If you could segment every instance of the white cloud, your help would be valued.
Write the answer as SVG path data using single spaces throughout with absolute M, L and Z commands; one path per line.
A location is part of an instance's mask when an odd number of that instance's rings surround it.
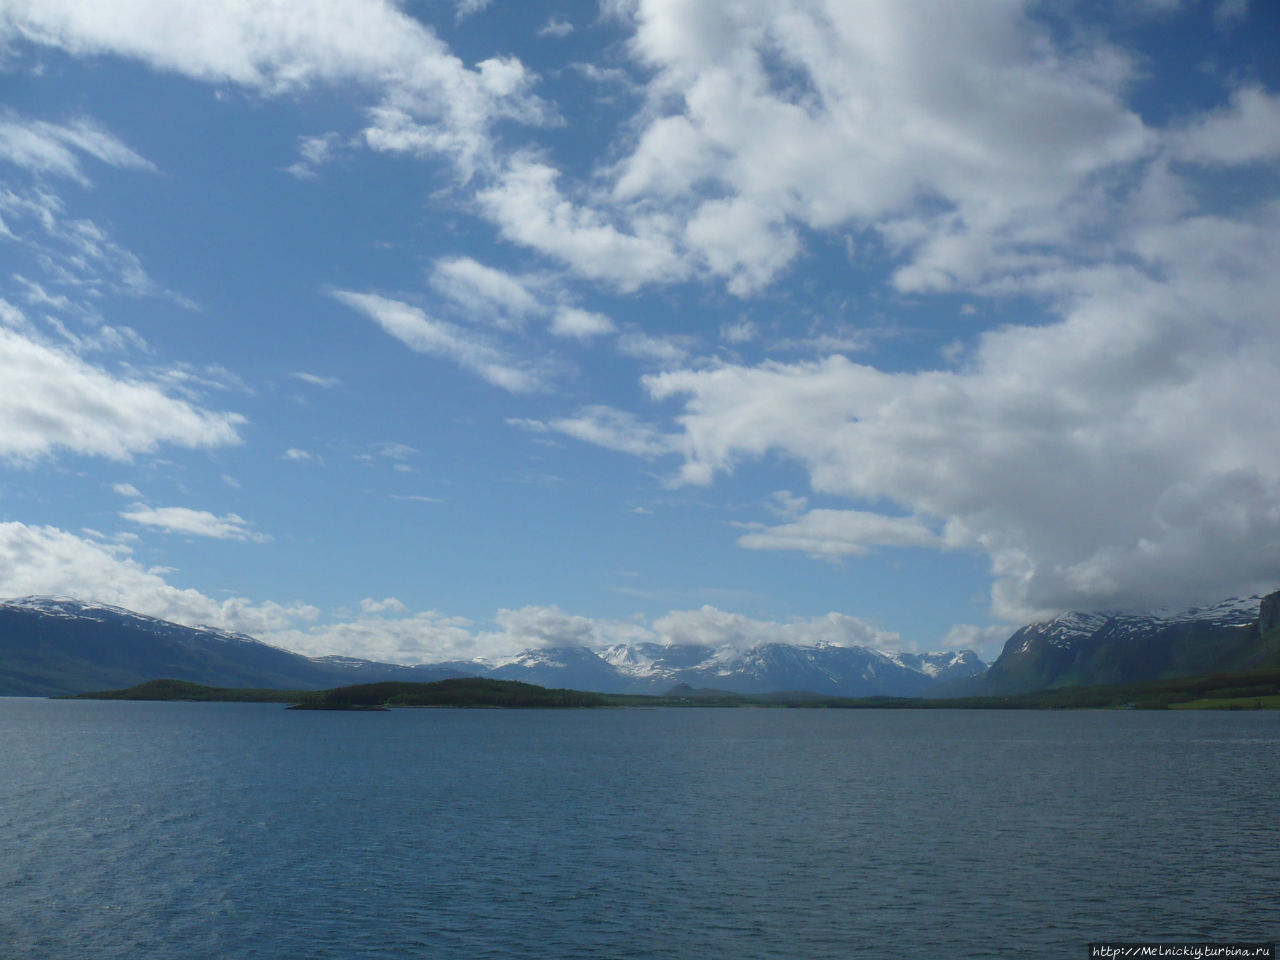
M 338 378 L 318 375 L 305 372 L 296 372 L 291 375 L 301 381 L 310 385 L 322 388 L 329 389 L 339 386 L 343 382 Z
M 112 486 L 113 491 L 119 495 L 136 499 L 142 498 L 142 494 L 134 485 L 126 483 L 117 483 Z
M 232 83 L 273 95 L 323 84 L 355 83 L 376 93 L 385 112 L 376 116 L 364 139 L 376 149 L 400 149 L 396 135 L 416 134 L 417 147 L 452 156 L 464 176 L 489 161 L 488 124 L 503 117 L 538 123 L 545 119 L 545 107 L 527 91 L 533 79 L 511 65 L 466 67 L 430 29 L 386 0 L 303 0 L 268 4 L 238 0 L 211 5 L 193 0 L 175 0 L 161 4 L 143 0 L 121 0 L 108 6 L 65 0 L 45 0 L 12 5 L 0 29 L 0 40 L 20 38 L 80 55 L 108 54 L 137 59 L 158 70 L 175 72 L 211 83 Z M 463 17 L 484 7 L 483 0 L 462 0 L 457 11 Z
M 568 337 L 584 340 L 613 332 L 616 328 L 611 319 L 603 314 L 572 307 L 562 307 L 556 311 L 550 329 L 551 334 L 560 337 Z
M 723 324 L 720 329 L 720 338 L 730 344 L 738 345 L 756 340 L 760 334 L 759 329 L 755 323 L 745 318 L 736 322 Z
M 67 596 L 117 605 L 140 613 L 190 625 L 203 624 L 257 636 L 315 618 L 317 609 L 303 604 L 285 606 L 271 602 L 256 604 L 241 597 L 216 601 L 198 591 L 173 587 L 159 573 L 147 570 L 131 557 L 127 546 L 96 543 L 51 526 L 37 526 L 14 522 L 0 522 L 0 596 Z
M 374 320 L 388 333 L 416 352 L 442 357 L 475 374 L 491 384 L 514 393 L 528 393 L 542 388 L 541 380 L 535 372 L 521 366 L 478 335 L 456 325 L 428 317 L 422 310 L 401 302 L 376 295 L 335 290 L 333 297 Z
M 0 117 L 0 160 L 7 161 L 34 173 L 62 176 L 83 184 L 89 183 L 80 163 L 80 155 L 85 154 L 111 166 L 155 170 L 151 163 L 130 149 L 113 135 L 88 119 L 78 119 L 67 126 L 26 118 L 8 109 Z
M 304 629 L 296 627 L 271 631 L 260 638 L 279 646 L 310 656 L 344 655 L 386 662 L 410 664 L 448 660 L 473 660 L 477 655 L 477 645 L 469 621 L 428 611 L 411 616 L 395 618 L 376 616 L 344 622 L 324 624 Z
M 49 283 L 75 292 L 92 301 L 107 293 L 137 296 L 165 295 L 187 307 L 193 306 L 180 296 L 160 290 L 147 274 L 137 256 L 114 241 L 106 230 L 91 220 L 67 218 L 63 201 L 53 193 L 40 189 L 18 193 L 0 186 L 0 237 L 14 241 L 33 254 Z
M 1222 29 L 1228 29 L 1246 21 L 1248 17 L 1249 0 L 1220 0 L 1214 11 L 1215 23 Z
M 947 223 L 953 242 L 977 268 L 994 242 L 996 256 L 1036 241 L 1045 219 L 1071 206 L 1097 173 L 1143 156 L 1152 138 L 1119 96 L 1131 70 L 1124 53 L 1096 42 L 1084 55 L 1064 50 L 1015 3 L 940 8 L 934 3 L 880 0 L 852 5 L 834 0 L 801 5 L 772 0 L 736 5 L 683 5 L 641 0 L 632 7 L 633 55 L 654 74 L 648 88 L 652 116 L 616 169 L 614 201 L 637 212 L 660 198 L 680 220 L 669 224 L 673 244 L 742 294 L 774 279 L 800 252 L 799 226 L 825 230 L 849 223 L 875 224 L 912 213 L 925 198 L 932 204 L 931 231 Z
M 1259 86 L 1245 86 L 1233 92 L 1229 106 L 1200 118 L 1173 136 L 1173 152 L 1181 159 L 1209 165 L 1235 166 L 1280 160 L 1280 97 L 1270 95 Z
M 967 624 L 956 624 L 937 643 L 936 650 L 945 651 L 974 650 L 986 663 L 991 663 L 999 656 L 1004 644 L 1016 627 L 1006 625 L 988 626 L 983 627 Z
M 60 449 L 88 456 L 101 456 L 116 460 L 129 460 L 134 454 L 151 452 L 164 443 L 195 449 L 240 443 L 238 428 L 246 421 L 238 414 L 212 412 L 171 397 L 153 382 L 120 379 L 69 353 L 48 346 L 5 327 L 0 329 L 0 434 L 0 458 L 30 460 L 49 455 Z
M 653 630 L 663 644 L 700 644 L 744 650 L 766 643 L 783 643 L 801 646 L 833 645 L 838 646 L 866 646 L 880 649 L 903 650 L 903 642 L 898 634 L 882 630 L 858 618 L 833 612 L 822 617 L 784 622 L 755 620 L 740 614 L 726 612 L 708 605 L 696 610 L 671 612 L 653 622 Z
M 321 463 L 323 462 L 320 458 L 306 450 L 294 447 L 295 448 L 288 448 L 281 456 L 282 459 L 295 462 L 308 462 Z
M 380 456 L 394 460 L 404 460 L 419 455 L 420 451 L 410 445 L 398 442 L 388 442 L 377 445 L 377 451 Z
M 515 646 L 521 649 L 554 646 L 598 646 L 604 643 L 599 637 L 597 623 L 590 618 L 566 614 L 557 607 L 528 606 L 517 610 L 500 609 L 494 618 Z
M 928 543 L 928 526 L 944 530 L 940 544 L 986 552 L 996 576 L 995 613 L 1016 622 L 1066 608 L 1146 608 L 1271 589 L 1280 578 L 1280 451 L 1262 439 L 1280 432 L 1280 328 L 1274 323 L 1274 303 L 1280 300 L 1280 204 L 1236 220 L 1200 215 L 1138 229 L 1128 240 L 1139 267 L 1090 267 L 1040 279 L 1065 299 L 1063 320 L 1040 326 L 1012 326 L 987 332 L 960 370 L 888 373 L 835 356 L 819 362 L 672 371 L 644 379 L 655 400 L 684 399 L 680 422 L 686 482 L 709 482 L 715 473 L 776 452 L 804 464 L 817 491 L 873 502 L 883 497 L 917 516 L 924 527 L 889 517 L 890 527 L 871 537 Z M 840 552 L 864 543 L 867 516 L 813 513 L 811 520 L 762 531 L 743 543 Z
M 655 428 L 638 420 L 628 412 L 601 405 L 594 405 L 580 410 L 576 416 L 558 419 L 545 424 L 539 421 L 516 421 L 517 424 L 536 431 L 550 429 L 589 443 L 609 449 L 644 457 L 655 457 L 674 452 L 678 447 L 676 439 L 660 432 Z
M 484 265 L 467 256 L 438 260 L 433 267 L 430 282 L 433 288 L 463 309 L 470 320 L 484 320 L 506 329 L 517 329 L 526 317 L 543 309 L 537 299 L 521 281 L 506 272 Z
M 249 523 L 234 513 L 218 516 L 207 511 L 181 507 L 149 507 L 137 502 L 129 509 L 120 513 L 120 517 L 138 524 L 160 528 L 168 532 L 222 539 L 227 539 L 263 543 L 269 541 L 270 537 L 252 530 Z
M 300 159 L 284 169 L 293 176 L 305 180 L 313 180 L 318 178 L 317 169 L 334 157 L 344 141 L 341 135 L 335 132 L 329 132 L 323 135 L 301 137 L 299 143 Z
M 205 625 L 235 631 L 311 656 L 339 654 L 397 663 L 416 663 L 481 659 L 495 663 L 531 648 L 580 644 L 596 650 L 624 642 L 700 643 L 740 650 L 763 643 L 862 645 L 885 649 L 903 649 L 901 638 L 857 618 L 835 612 L 808 620 L 763 621 L 705 606 L 698 610 L 673 611 L 648 625 L 571 615 L 554 606 L 501 609 L 495 614 L 496 630 L 482 630 L 469 620 L 432 611 L 413 613 L 395 597 L 361 600 L 362 619 L 318 624 L 319 609 L 305 604 L 254 603 L 239 597 L 218 602 L 196 590 L 176 588 L 163 578 L 172 570 L 142 568 L 126 546 L 97 542 L 51 527 L 0 521 L 0 596 L 67 596 L 117 605 L 144 614 L 194 626 Z
M 778 516 L 790 520 L 794 519 L 804 512 L 808 505 L 808 498 L 792 494 L 790 490 L 779 490 L 771 494 L 771 503 L 765 503 L 766 508 Z
M 864 556 L 874 547 L 937 547 L 941 545 L 939 537 L 926 525 L 913 518 L 887 516 L 868 511 L 815 509 L 788 523 L 772 526 L 755 523 L 746 525 L 753 531 L 739 538 L 738 543 L 745 548 L 764 550 L 799 550 L 814 556 L 833 559 L 845 556 Z
M 638 359 L 649 361 L 665 367 L 674 366 L 687 360 L 694 342 L 691 337 L 679 335 L 653 335 L 638 331 L 630 331 L 619 336 L 616 347 L 621 354 Z
M 560 17 L 551 17 L 544 26 L 537 31 L 537 35 L 541 37 L 549 37 L 562 38 L 568 36 L 574 32 L 574 28 L 572 23 Z
M 632 290 L 648 282 L 678 280 L 689 272 L 687 266 L 681 263 L 660 221 L 636 221 L 634 233 L 617 227 L 600 211 L 565 198 L 557 186 L 558 171 L 542 162 L 517 158 L 495 181 L 477 194 L 477 199 L 508 240 L 533 248 L 564 262 L 587 278 L 611 281 L 624 290 Z
M 484 10 L 490 5 L 491 0 L 455 0 L 456 15 L 456 19 L 460 21 Z

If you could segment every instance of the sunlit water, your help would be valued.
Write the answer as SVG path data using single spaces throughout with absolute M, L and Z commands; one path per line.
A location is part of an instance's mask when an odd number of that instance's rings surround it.
M 380 714 L 288 712 L 275 705 L 106 703 L 0 699 L 0 956 L 67 958 L 619 958 L 1084 957 L 1087 942 L 1103 940 L 1273 940 L 1280 937 L 1280 713 L 856 711 L 791 710 L 399 711 Z

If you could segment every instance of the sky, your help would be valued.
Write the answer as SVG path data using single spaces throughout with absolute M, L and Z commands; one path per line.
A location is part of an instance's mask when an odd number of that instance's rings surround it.
M 629 642 L 859 644 L 914 651 L 971 648 L 992 659 L 1013 627 L 1063 611 L 1188 606 L 1280 587 L 1280 5 L 1265 0 L 563 0 L 0 0 L 0 596 L 68 595 L 249 634 L 296 651 L 409 662 L 505 657 L 532 646 Z

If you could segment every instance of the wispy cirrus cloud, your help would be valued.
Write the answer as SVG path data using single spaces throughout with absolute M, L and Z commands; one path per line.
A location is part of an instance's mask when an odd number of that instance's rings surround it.
M 120 513 L 122 518 L 141 525 L 158 528 L 167 532 L 214 538 L 264 543 L 270 540 L 269 536 L 252 530 L 250 523 L 233 512 L 220 516 L 207 511 L 183 507 L 150 507 L 137 502 L 131 508 Z
M 375 294 L 335 290 L 332 295 L 341 302 L 373 320 L 384 330 L 414 351 L 447 359 L 493 385 L 514 393 L 528 393 L 544 388 L 543 379 L 531 365 L 523 365 L 479 334 L 457 325 L 430 317 L 420 308 Z
M 304 383 L 324 389 L 331 389 L 341 385 L 342 381 L 339 377 L 326 376 L 305 372 L 296 372 L 291 375 L 296 379 Z
M 32 173 L 53 175 L 70 179 L 86 186 L 89 182 L 81 162 L 83 157 L 90 157 L 110 166 L 155 171 L 154 165 L 131 149 L 111 133 L 88 118 L 79 118 L 65 125 L 25 117 L 13 110 L 5 110 L 0 115 L 0 161 L 6 161 Z

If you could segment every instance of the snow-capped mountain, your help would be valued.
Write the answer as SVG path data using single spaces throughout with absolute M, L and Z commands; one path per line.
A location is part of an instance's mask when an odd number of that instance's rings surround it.
M 549 685 L 612 692 L 661 693 L 679 684 L 738 693 L 807 692 L 839 696 L 914 695 L 931 687 L 941 679 L 972 676 L 986 667 L 971 651 L 928 654 L 892 653 L 859 646 L 796 646 L 778 643 L 765 644 L 743 651 L 734 647 L 687 644 L 664 645 L 652 642 L 616 645 L 597 652 L 581 647 L 529 651 L 491 671 L 488 675 Z
M 1000 656 L 981 679 L 968 685 L 948 685 L 947 692 L 1005 694 L 1072 685 L 1137 682 L 1262 665 L 1269 653 L 1259 646 L 1259 614 L 1265 598 L 1257 596 L 1225 600 L 1213 605 L 1180 609 L 1161 609 L 1142 614 L 1111 612 L 1069 613 L 1019 629 L 1007 641 Z
M 124 608 L 107 604 L 64 597 L 29 596 L 0 602 L 0 610 L 15 610 L 35 612 L 53 620 L 90 622 L 132 628 L 157 636 L 165 636 L 177 639 L 189 639 L 191 634 L 196 633 L 207 642 L 266 645 L 248 635 L 232 633 L 208 626 L 189 627 L 161 619 L 145 616 Z
M 190 627 L 105 604 L 58 597 L 26 597 L 0 603 L 0 695 L 48 696 L 131 686 L 151 679 L 170 678 L 216 686 L 306 689 L 388 679 L 432 680 L 459 675 L 458 671 L 381 664 L 347 658 L 312 659 L 267 644 L 253 638 L 208 627 Z
M 497 663 L 486 669 L 481 665 L 475 665 L 477 671 L 483 670 L 483 675 L 496 679 L 517 680 L 553 688 L 566 688 L 599 692 L 619 692 L 621 686 L 618 673 L 612 666 L 591 650 L 582 646 L 561 646 L 524 651 L 516 657 Z
M 980 673 L 985 667 L 971 652 L 924 654 L 885 652 L 864 647 L 763 645 L 743 652 L 731 646 L 636 644 L 596 651 L 579 645 L 534 649 L 498 663 L 454 662 L 408 666 L 337 656 L 309 658 L 268 645 L 253 638 L 208 627 L 188 627 L 108 605 L 63 598 L 29 597 L 0 603 L 0 695 L 58 695 L 129 686 L 159 677 L 230 687 L 318 688 L 384 680 L 432 680 L 465 675 L 521 680 L 547 686 L 606 692 L 661 693 L 679 684 L 744 693 L 807 691 L 831 695 L 915 695 L 948 678 Z

